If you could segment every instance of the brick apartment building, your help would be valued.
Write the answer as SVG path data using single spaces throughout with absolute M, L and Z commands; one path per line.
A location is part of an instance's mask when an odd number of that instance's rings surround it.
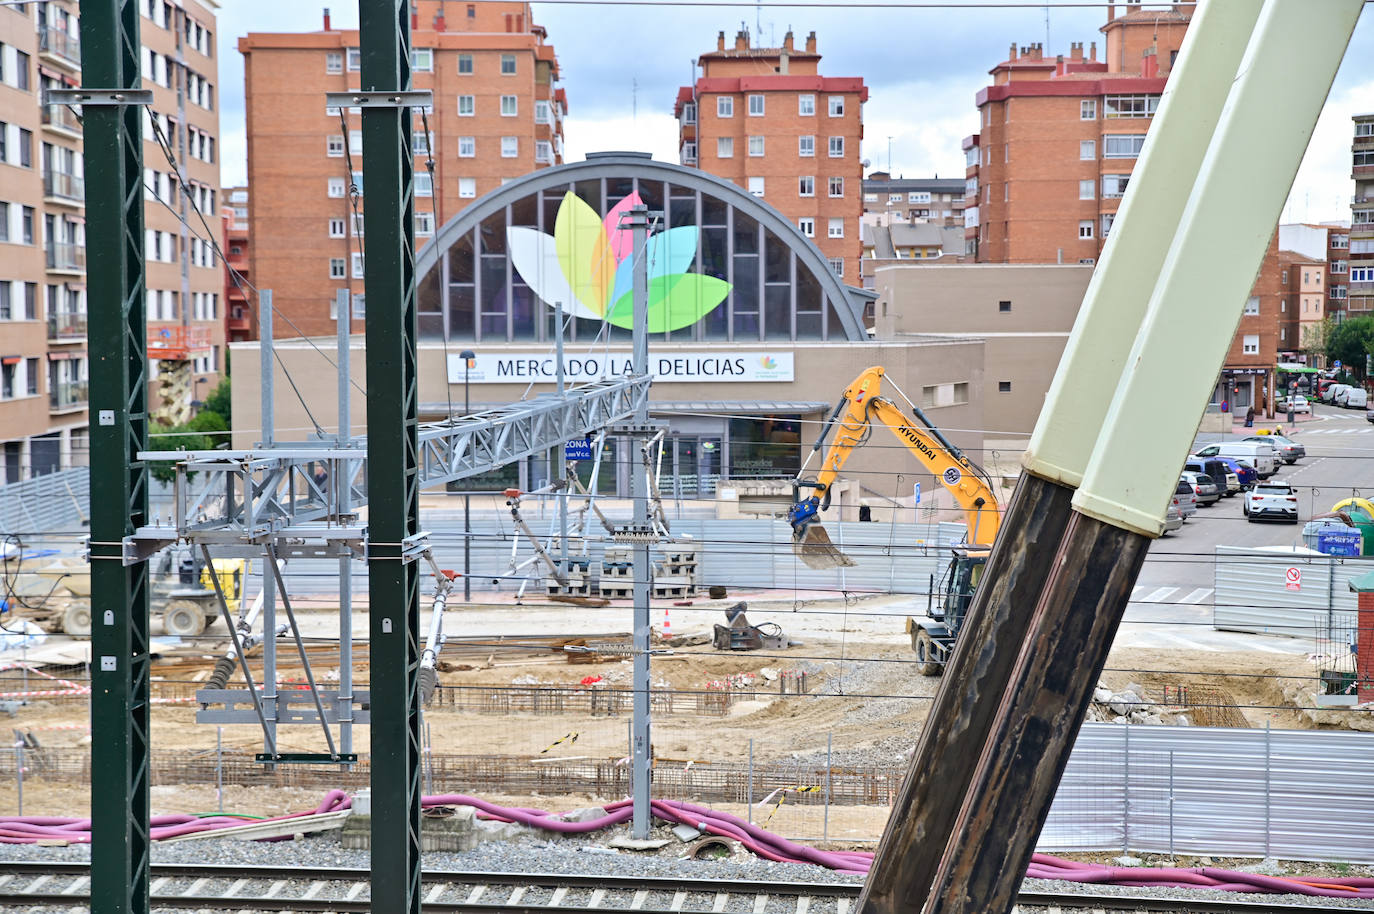
M 224 271 L 225 326 L 228 342 L 239 342 L 258 339 L 257 311 L 250 299 L 251 268 L 250 264 L 251 250 L 249 227 L 249 189 L 245 187 L 224 188 L 223 222 L 225 262 Z
M 81 86 L 78 4 L 72 0 L 0 8 L 0 198 L 0 449 L 4 450 L 0 485 L 88 462 L 88 362 L 86 316 L 83 131 L 79 118 L 65 107 L 40 105 L 43 89 Z M 217 73 L 214 43 L 217 4 L 210 0 L 140 0 L 143 84 L 154 92 L 152 112 L 189 181 L 189 195 L 181 190 L 146 117 L 144 127 L 146 272 L 151 404 L 185 416 L 192 400 L 216 385 L 225 343 L 221 314 L 222 277 L 203 229 L 190 206 L 193 201 L 217 232 L 219 195 Z
M 1096 44 L 1072 43 L 1069 56 L 1046 57 L 1041 43 L 1012 49 L 1008 59 L 992 67 L 992 84 L 977 94 L 981 132 L 965 139 L 967 191 L 965 215 L 966 250 L 982 263 L 1095 263 L 1129 181 L 1129 177 L 1191 17 L 1191 6 L 1149 11 L 1128 3 L 1123 13 L 1108 5 L 1104 59 L 1098 60 Z
M 1352 155 L 1352 176 L 1355 182 L 1355 193 L 1352 201 L 1348 256 L 1348 297 L 1346 309 L 1353 316 L 1367 316 L 1374 311 L 1374 113 L 1354 116 Z
M 274 291 L 274 307 L 308 335 L 333 333 L 335 293 L 340 289 L 361 288 L 363 239 L 351 216 L 350 184 L 361 185 L 361 113 L 325 109 L 325 92 L 360 88 L 359 32 L 333 28 L 326 9 L 321 31 L 308 33 L 252 33 L 238 40 L 244 58 L 248 146 L 250 265 L 255 287 Z M 436 98 L 428 118 L 435 169 L 429 176 L 422 118 L 414 118 L 416 247 L 475 198 L 516 177 L 563 161 L 564 91 L 558 87 L 558 62 L 544 28 L 534 23 L 529 3 L 486 0 L 464 3 L 418 0 L 412 7 L 412 70 L 414 88 L 431 90 Z M 288 325 L 278 333 L 295 333 Z
M 860 220 L 863 211 L 860 145 L 863 136 L 862 109 L 868 93 L 861 77 L 821 77 L 815 32 L 809 34 L 802 49 L 796 48 L 790 30 L 779 48 L 752 47 L 747 30 L 738 32 L 732 48 L 726 48 L 725 32 L 719 32 L 716 50 L 700 56 L 701 75 L 692 86 L 680 87 L 673 112 L 679 123 L 680 164 L 694 166 L 738 184 L 771 205 L 813 239 L 839 277 L 857 286 L 861 253 Z
M 966 183 L 963 178 L 949 179 L 918 179 L 892 178 L 888 172 L 872 172 L 862 181 L 864 221 L 878 226 L 900 222 L 962 228 Z

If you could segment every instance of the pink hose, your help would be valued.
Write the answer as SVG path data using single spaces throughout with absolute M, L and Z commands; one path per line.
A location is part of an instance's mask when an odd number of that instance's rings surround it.
M 1284 878 L 1212 868 L 1126 868 L 1079 862 L 1044 854 L 1035 854 L 1027 870 L 1028 878 L 1141 887 L 1204 888 L 1242 893 L 1274 893 L 1329 897 L 1374 899 L 1374 878 L 1308 879 Z M 651 805 L 654 816 L 665 821 L 690 825 L 708 834 L 733 839 L 758 856 L 772 861 L 811 864 L 846 873 L 865 874 L 871 869 L 873 853 L 846 851 L 824 851 L 788 840 L 735 816 L 681 801 L 655 800 Z M 520 824 L 561 833 L 589 833 L 631 820 L 633 804 L 626 800 L 605 805 L 606 815 L 584 822 L 568 822 L 557 815 L 538 809 L 500 806 L 473 796 L 450 794 L 422 798 L 423 806 L 466 806 L 474 808 L 482 818 Z M 341 790 L 331 790 L 316 809 L 260 820 L 231 816 L 198 817 L 187 815 L 164 815 L 151 818 L 151 836 L 157 840 L 257 822 L 281 821 L 351 808 L 351 799 Z M 73 844 L 90 842 L 90 818 L 38 817 L 0 817 L 0 843 L 24 844 L 46 839 L 61 839 Z

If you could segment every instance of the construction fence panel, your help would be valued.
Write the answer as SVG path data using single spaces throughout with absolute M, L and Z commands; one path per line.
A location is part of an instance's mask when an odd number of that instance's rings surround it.
M 1298 553 L 1225 546 L 1217 546 L 1214 576 L 1214 628 L 1222 630 L 1311 638 L 1319 626 L 1326 626 L 1334 612 L 1355 610 L 1355 599 L 1348 587 L 1349 579 L 1369 569 L 1359 561 L 1310 553 Z
M 22 534 L 26 536 L 51 532 L 72 532 L 85 529 L 90 514 L 89 467 L 75 467 L 0 486 L 0 534 Z

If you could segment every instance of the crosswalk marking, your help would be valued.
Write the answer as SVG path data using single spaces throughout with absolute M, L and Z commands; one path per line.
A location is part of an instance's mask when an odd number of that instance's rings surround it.
M 1156 603 L 1165 602 L 1178 588 L 1174 587 L 1159 587 L 1143 598 L 1141 602 Z
M 1214 592 L 1214 588 L 1206 587 L 1193 589 L 1184 596 L 1175 598 L 1181 592 L 1181 588 L 1168 586 L 1137 585 L 1132 592 L 1128 602 L 1161 604 L 1166 603 L 1177 603 L 1195 605 L 1201 603 L 1211 597 Z
M 1160 632 L 1155 632 L 1154 637 L 1171 642 L 1183 648 L 1191 650 L 1200 650 L 1210 652 L 1221 652 L 1219 648 L 1199 642 L 1179 637 L 1168 633 Z
M 1199 588 L 1194 590 L 1181 599 L 1179 602 L 1185 604 L 1197 604 L 1208 598 L 1214 592 L 1212 588 Z

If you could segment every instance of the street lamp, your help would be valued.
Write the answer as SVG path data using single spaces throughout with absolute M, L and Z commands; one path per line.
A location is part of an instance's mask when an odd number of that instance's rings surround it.
M 471 588 L 470 563 L 471 553 L 470 494 L 464 492 L 464 601 L 471 603 Z M 470 390 L 469 386 L 470 370 L 474 366 L 476 355 L 472 350 L 463 350 L 459 355 L 464 361 L 464 413 L 466 417 L 470 412 Z

